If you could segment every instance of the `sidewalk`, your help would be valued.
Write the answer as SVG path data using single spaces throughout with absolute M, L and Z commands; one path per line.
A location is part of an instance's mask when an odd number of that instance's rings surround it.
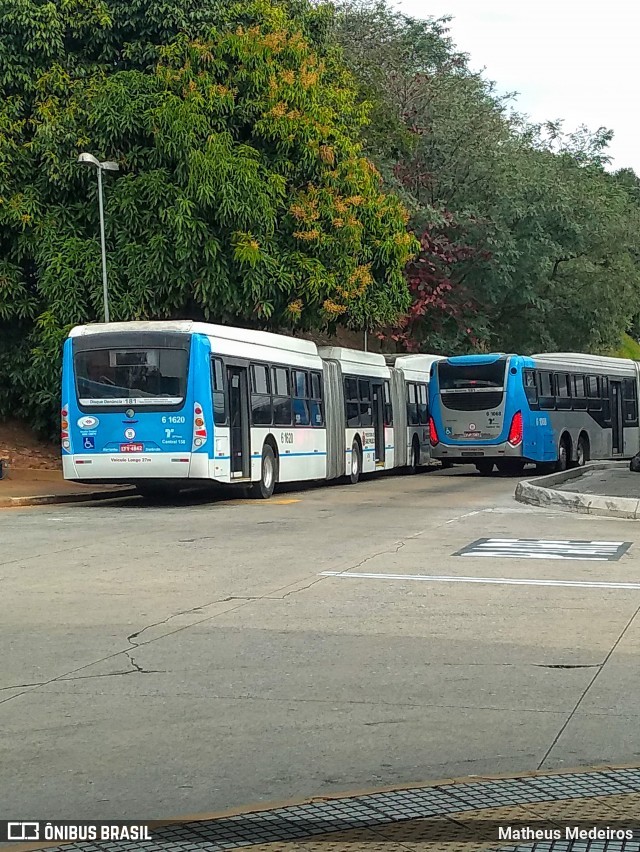
M 557 485 L 557 490 L 575 493 L 640 500 L 640 474 L 631 472 L 626 462 L 618 467 L 593 470 L 588 469 L 580 476 Z
M 0 508 L 35 505 L 91 501 L 111 498 L 135 492 L 130 486 L 86 485 L 64 481 L 61 471 L 33 469 L 14 469 L 8 471 L 0 482 Z
M 238 848 L 258 852 L 382 852 L 393 849 L 414 852 L 580 852 L 637 852 L 640 848 L 639 818 L 640 810 L 640 771 L 636 768 L 599 768 L 553 773 L 536 772 L 523 776 L 452 779 L 421 786 L 366 791 L 344 796 L 328 796 L 299 802 L 242 809 L 222 815 L 204 815 L 150 824 L 152 841 L 138 846 L 164 852 L 221 852 Z M 130 841 L 120 839 L 109 842 L 73 842 L 69 844 L 23 844 L 9 847 L 10 852 L 48 849 L 52 852 L 128 852 L 132 847 Z
M 629 461 L 622 462 L 598 462 L 589 464 L 584 467 L 519 482 L 516 488 L 515 496 L 518 501 L 538 506 L 553 506 L 573 512 L 631 519 L 640 519 L 640 474 L 629 471 Z

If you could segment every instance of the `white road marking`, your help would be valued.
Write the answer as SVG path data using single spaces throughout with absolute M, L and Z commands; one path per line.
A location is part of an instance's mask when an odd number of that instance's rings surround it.
M 320 576 L 330 576 L 343 578 L 433 582 L 456 583 L 492 584 L 501 585 L 516 585 L 581 588 L 631 590 L 640 590 L 640 583 L 555 580 L 508 578 L 504 578 L 434 575 L 412 575 L 366 572 L 338 572 L 326 571 L 320 573 Z
M 632 542 L 601 540 L 561 540 L 502 538 L 483 538 L 475 541 L 458 551 L 454 556 L 469 557 L 524 558 L 577 560 L 594 561 L 617 561 L 631 546 Z

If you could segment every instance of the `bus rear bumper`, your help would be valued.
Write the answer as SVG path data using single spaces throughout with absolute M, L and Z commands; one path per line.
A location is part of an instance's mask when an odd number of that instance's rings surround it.
M 93 454 L 63 454 L 63 477 L 68 480 L 90 481 L 133 482 L 139 479 L 151 479 L 155 480 L 168 479 L 209 478 L 208 458 L 205 453 L 186 453 L 124 454 L 115 453 Z
M 506 441 L 499 444 L 488 445 L 478 444 L 461 446 L 441 443 L 431 448 L 432 458 L 446 460 L 454 463 L 471 464 L 480 459 L 484 459 L 496 461 L 507 458 L 523 458 L 522 444 L 514 447 Z

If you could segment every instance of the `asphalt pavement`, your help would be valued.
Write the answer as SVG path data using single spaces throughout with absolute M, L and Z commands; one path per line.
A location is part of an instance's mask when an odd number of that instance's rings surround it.
M 335 792 L 461 776 L 640 762 L 636 658 L 640 645 L 640 570 L 638 525 L 633 521 L 566 514 L 515 503 L 513 478 L 485 478 L 466 468 L 414 476 L 385 476 L 358 484 L 285 491 L 266 502 L 193 497 L 172 505 L 152 506 L 135 497 L 85 505 L 0 510 L 0 702 L 2 811 L 23 818 L 146 819 L 173 817 Z

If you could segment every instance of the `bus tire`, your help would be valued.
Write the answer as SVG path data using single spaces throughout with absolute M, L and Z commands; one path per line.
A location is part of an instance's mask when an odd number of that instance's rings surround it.
M 570 460 L 570 447 L 569 440 L 566 435 L 563 435 L 558 448 L 558 457 L 555 466 L 555 472 L 565 472 L 569 466 Z
M 268 444 L 263 445 L 261 464 L 261 475 L 260 480 L 252 485 L 250 491 L 251 496 L 256 499 L 269 499 L 273 494 L 278 478 L 278 466 L 275 454 L 273 448 Z
M 478 472 L 483 476 L 490 476 L 493 472 L 494 466 L 494 462 L 487 460 L 482 460 L 475 463 L 475 466 Z
M 576 467 L 583 467 L 590 459 L 589 441 L 587 436 L 583 434 L 579 436 L 576 453 Z
M 411 450 L 410 458 L 410 462 L 408 466 L 408 473 L 412 475 L 418 473 L 420 466 L 420 446 L 418 441 L 416 437 L 414 437 Z
M 358 483 L 362 473 L 362 452 L 358 441 L 354 440 L 351 452 L 350 471 L 348 479 L 349 479 L 349 483 L 354 485 Z

